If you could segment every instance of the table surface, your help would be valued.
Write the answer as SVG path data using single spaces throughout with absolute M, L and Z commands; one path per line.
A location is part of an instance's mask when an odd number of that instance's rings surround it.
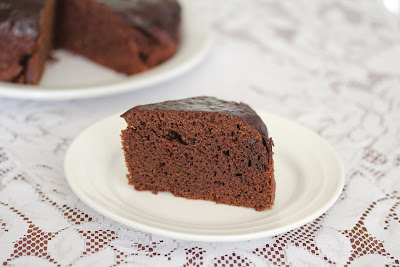
M 114 266 L 120 264 L 140 266 L 219 266 L 312 265 L 400 266 L 400 29 L 398 21 L 385 10 L 379 1 L 278 1 L 204 0 L 191 2 L 199 15 L 210 21 L 214 36 L 212 48 L 203 62 L 184 76 L 158 86 L 127 94 L 95 99 L 52 102 L 27 101 L 0 98 L 0 262 L 4 264 L 36 266 Z M 211 95 L 225 99 L 245 102 L 257 109 L 285 116 L 316 131 L 334 146 L 345 165 L 346 181 L 344 190 L 336 204 L 327 212 L 311 223 L 281 235 L 246 242 L 214 243 L 180 241 L 135 230 L 116 223 L 96 213 L 76 198 L 68 186 L 63 173 L 63 160 L 67 147 L 79 132 L 96 121 L 136 105 L 199 95 Z

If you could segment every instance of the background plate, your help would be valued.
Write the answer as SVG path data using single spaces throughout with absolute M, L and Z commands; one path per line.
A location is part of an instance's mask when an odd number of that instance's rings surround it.
M 182 40 L 177 52 L 174 56 L 162 64 L 145 72 L 129 76 L 121 74 L 97 64 L 81 56 L 75 55 L 63 50 L 59 50 L 55 51 L 54 56 L 57 60 L 46 64 L 46 68 L 40 84 L 38 85 L 23 85 L 4 82 L 0 82 L 0 96 L 16 98 L 43 100 L 59 100 L 97 97 L 136 90 L 147 87 L 166 81 L 182 74 L 199 63 L 206 53 L 210 45 L 210 31 L 207 24 L 202 21 L 194 12 L 182 4 Z
M 65 162 L 65 174 L 70 187 L 81 200 L 96 211 L 118 222 L 144 231 L 180 239 L 207 241 L 237 241 L 265 237 L 279 234 L 303 225 L 324 213 L 337 199 L 343 188 L 344 182 L 343 166 L 337 154 L 326 141 L 313 132 L 296 123 L 271 114 L 260 114 L 266 124 L 275 144 L 274 148 L 275 174 L 277 187 L 275 204 L 272 209 L 260 212 L 247 208 L 224 205 L 202 200 L 190 200 L 176 197 L 166 192 L 155 195 L 150 192 L 140 192 L 128 185 L 126 176 L 127 172 L 120 140 L 120 131 L 126 127 L 125 121 L 117 115 L 105 119 L 84 130 L 73 142 L 67 152 Z

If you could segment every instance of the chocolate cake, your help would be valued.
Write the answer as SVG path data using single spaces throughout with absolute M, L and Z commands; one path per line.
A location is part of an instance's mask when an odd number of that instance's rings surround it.
M 4 81 L 35 84 L 39 82 L 43 72 L 45 63 L 52 46 L 54 18 L 55 16 L 55 0 L 0 0 L 0 81 Z
M 134 107 L 121 115 L 126 121 L 128 126 L 121 134 L 126 163 L 129 172 L 128 176 L 129 184 L 133 185 L 137 191 L 148 190 L 154 193 L 165 191 L 170 192 L 176 196 L 191 199 L 202 199 L 231 205 L 248 207 L 260 211 L 271 207 L 274 203 L 275 187 L 272 145 L 272 139 L 268 137 L 267 128 L 258 115 L 246 104 L 220 100 L 212 97 L 197 97 L 186 99 L 139 106 Z
M 165 61 L 175 53 L 179 42 L 180 6 L 175 0 L 0 0 L 0 81 L 4 81 L 37 84 L 40 80 L 46 60 L 52 47 L 63 48 L 84 56 L 98 63 L 122 73 L 132 74 L 147 70 Z

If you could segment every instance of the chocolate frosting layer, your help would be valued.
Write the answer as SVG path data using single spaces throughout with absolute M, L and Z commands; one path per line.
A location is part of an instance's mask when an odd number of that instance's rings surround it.
M 45 0 L 0 0 L 0 31 L 5 32 L 11 32 L 15 36 L 20 37 L 22 36 L 37 37 L 39 31 L 39 27 L 38 23 L 41 11 L 45 4 Z
M 185 99 L 168 101 L 152 104 L 137 106 L 122 114 L 121 117 L 124 117 L 134 110 L 158 110 L 181 111 L 197 112 L 218 113 L 232 117 L 236 117 L 249 125 L 256 130 L 260 132 L 270 152 L 271 146 L 271 142 L 268 136 L 268 132 L 267 128 L 261 119 L 252 108 L 250 108 L 247 104 L 221 100 L 214 97 L 204 96 L 199 97 L 189 98 Z

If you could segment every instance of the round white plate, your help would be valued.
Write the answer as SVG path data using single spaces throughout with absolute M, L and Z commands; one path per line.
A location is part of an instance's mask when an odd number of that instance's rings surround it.
M 129 76 L 121 74 L 97 64 L 81 56 L 75 55 L 63 50 L 59 50 L 55 51 L 54 56 L 57 60 L 53 62 L 48 62 L 43 76 L 39 85 L 23 85 L 4 82 L 0 82 L 0 96 L 15 98 L 43 100 L 60 100 L 86 98 L 102 96 L 131 91 L 140 89 L 164 82 L 184 73 L 199 63 L 206 53 L 210 45 L 210 30 L 207 24 L 202 21 L 193 11 L 183 5 L 182 28 L 182 36 L 181 43 L 176 54 L 170 59 L 156 67 L 145 72 Z
M 202 200 L 192 200 L 176 197 L 166 192 L 155 195 L 150 192 L 136 191 L 128 182 L 126 176 L 128 172 L 125 164 L 119 132 L 126 127 L 125 121 L 117 115 L 112 116 L 96 123 L 81 133 L 73 142 L 67 152 L 65 162 L 65 174 L 70 187 L 81 200 L 96 211 L 116 221 L 140 230 L 179 239 L 206 241 L 231 241 L 246 240 L 276 235 L 303 225 L 323 214 L 337 199 L 343 188 L 344 182 L 344 170 L 340 159 L 330 145 L 315 133 L 292 121 L 270 114 L 262 114 L 261 118 L 266 124 L 275 144 L 274 148 L 275 174 L 277 188 L 275 204 L 271 210 L 259 212 L 249 208 L 229 206 Z

